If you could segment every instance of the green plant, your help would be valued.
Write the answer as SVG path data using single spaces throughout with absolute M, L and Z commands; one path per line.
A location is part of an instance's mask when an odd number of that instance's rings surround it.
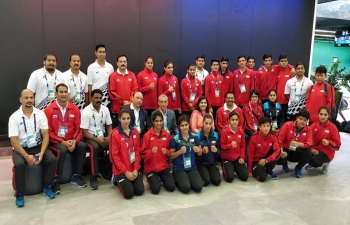
M 333 64 L 327 75 L 328 75 L 327 82 L 333 86 L 334 86 L 335 90 L 338 91 L 343 87 L 347 89 L 350 93 L 350 83 L 349 85 L 350 79 L 350 73 L 345 74 L 347 73 L 345 72 L 346 68 L 345 67 L 339 70 L 339 64 L 342 62 L 340 61 L 334 63 Z

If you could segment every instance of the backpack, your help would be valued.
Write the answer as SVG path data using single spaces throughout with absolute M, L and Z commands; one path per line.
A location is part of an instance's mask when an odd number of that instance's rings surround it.
M 331 110 L 330 121 L 335 124 L 336 124 L 337 120 L 337 113 L 335 101 L 334 87 L 333 86 L 329 84 L 331 88 L 331 93 L 333 97 L 332 99 L 331 106 Z M 328 86 L 328 84 L 326 81 L 324 84 L 324 89 L 323 87 L 324 93 L 324 94 L 327 98 L 328 91 L 327 93 Z M 315 85 L 312 85 L 310 91 L 312 91 L 314 86 Z

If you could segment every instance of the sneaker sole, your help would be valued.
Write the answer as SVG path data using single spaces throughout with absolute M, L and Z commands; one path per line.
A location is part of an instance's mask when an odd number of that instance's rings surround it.
M 85 188 L 86 186 L 86 184 L 82 186 L 77 184 L 78 183 L 70 182 L 72 184 L 81 188 Z
M 15 205 L 18 207 L 16 208 L 21 208 L 25 206 L 25 204 L 22 205 L 18 206 L 20 205 Z
M 56 191 L 55 194 L 57 195 L 61 193 L 61 191 Z
M 55 196 L 52 198 L 51 198 L 44 193 L 43 194 L 49 199 L 54 199 L 55 197 Z
M 94 188 L 90 186 L 90 189 L 93 190 L 97 190 L 98 188 L 99 187 Z

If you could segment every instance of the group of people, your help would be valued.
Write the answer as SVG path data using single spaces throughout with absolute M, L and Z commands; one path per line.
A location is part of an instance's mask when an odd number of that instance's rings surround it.
M 186 77 L 179 83 L 173 72 L 173 63 L 167 59 L 164 65 L 164 73 L 160 78 L 153 70 L 153 58 L 147 57 L 144 62 L 146 68 L 137 75 L 127 70 L 127 57 L 121 54 L 117 59 L 117 71 L 105 60 L 106 50 L 105 45 L 97 45 L 95 51 L 96 61 L 88 67 L 87 76 L 80 71 L 80 56 L 75 54 L 70 57 L 70 69 L 63 74 L 56 69 L 57 57 L 50 52 L 44 56 L 44 68 L 34 71 L 30 77 L 27 88 L 21 92 L 20 101 L 22 105 L 9 119 L 9 136 L 13 147 L 14 175 L 16 194 L 16 206 L 24 207 L 25 165 L 43 164 L 45 168 L 43 192 L 51 199 L 61 192 L 59 179 L 63 172 L 63 165 L 67 154 L 74 154 L 74 171 L 70 182 L 80 187 L 87 187 L 82 175 L 86 152 L 90 152 L 91 167 L 90 186 L 92 190 L 98 190 L 99 158 L 108 153 L 112 168 L 112 185 L 118 186 L 124 197 L 128 199 L 144 193 L 143 173 L 147 179 L 152 194 L 159 194 L 162 184 L 167 191 L 174 191 L 176 186 L 182 193 L 188 193 L 191 189 L 198 192 L 211 183 L 217 186 L 222 181 L 218 165 L 220 161 L 224 179 L 228 182 L 233 182 L 235 175 L 244 182 L 251 176 L 263 182 L 269 177 L 279 179 L 273 170 L 277 163 L 285 172 L 289 172 L 288 161 L 296 162 L 295 177 L 302 178 L 301 170 L 307 163 L 306 170 L 323 166 L 322 173 L 327 173 L 328 167 L 340 145 L 340 137 L 337 129 L 329 120 L 334 98 L 334 88 L 325 82 L 327 71 L 326 67 L 321 66 L 316 69 L 316 83 L 314 84 L 306 77 L 304 63 L 299 63 L 294 67 L 288 64 L 287 56 L 281 54 L 278 65 L 272 65 L 272 57 L 269 53 L 263 56 L 264 66 L 254 72 L 255 58 L 240 56 L 236 59 L 238 67 L 233 73 L 228 69 L 229 59 L 225 56 L 221 60 L 211 59 L 211 73 L 203 68 L 205 61 L 204 55 L 197 55 L 196 64 L 188 65 Z

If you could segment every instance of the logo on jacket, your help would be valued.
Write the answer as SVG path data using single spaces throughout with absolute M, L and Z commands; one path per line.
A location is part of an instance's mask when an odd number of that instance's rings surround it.
M 168 138 L 164 137 L 163 136 L 162 141 L 166 141 L 167 139 Z
M 306 133 L 301 134 L 304 136 L 306 136 Z
M 228 136 L 228 139 L 231 139 L 231 136 Z
M 117 79 L 117 82 L 121 81 L 119 80 L 121 79 Z
M 52 119 L 53 118 L 57 118 L 57 115 L 53 115 Z
M 154 80 L 157 80 L 157 78 L 154 78 Z
M 151 139 L 151 141 L 156 139 L 153 138 L 155 137 L 151 137 L 150 141 Z
M 324 130 L 325 133 L 329 133 L 329 130 Z
M 269 146 L 272 146 L 272 143 L 269 143 Z
M 76 116 L 73 114 L 69 114 L 69 118 L 70 117 L 74 118 Z
M 148 77 L 143 78 L 146 79 L 148 79 Z
M 128 78 L 128 81 L 132 81 L 132 79 L 130 78 Z
M 257 147 L 261 147 L 261 144 L 258 144 Z

